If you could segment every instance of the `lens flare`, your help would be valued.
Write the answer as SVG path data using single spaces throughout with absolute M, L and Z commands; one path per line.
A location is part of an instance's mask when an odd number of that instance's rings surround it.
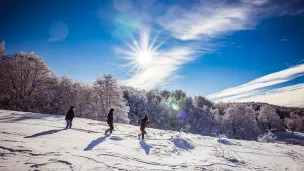
M 66 39 L 69 33 L 69 29 L 67 25 L 63 22 L 59 21 L 59 22 L 54 23 L 51 27 L 49 31 L 50 31 L 50 35 L 51 37 L 47 40 L 51 42 L 57 41 L 60 41 Z
M 178 116 L 179 120 L 185 121 L 187 117 L 186 113 L 182 111 L 181 111 Z
M 179 102 L 175 101 L 171 101 L 170 103 L 170 107 L 171 109 L 176 111 L 180 110 L 180 107 Z
M 118 39 L 123 40 L 132 37 L 136 32 L 136 27 L 138 27 L 139 23 L 132 17 L 126 14 L 118 14 L 115 19 L 115 26 L 113 30 L 112 31 L 112 36 Z

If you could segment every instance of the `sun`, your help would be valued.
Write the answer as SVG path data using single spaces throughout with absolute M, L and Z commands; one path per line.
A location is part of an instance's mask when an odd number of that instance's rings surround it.
M 162 43 L 156 43 L 158 38 L 158 34 L 156 37 L 151 38 L 150 35 L 150 31 L 146 30 L 143 30 L 139 35 L 138 40 L 136 40 L 133 36 L 131 42 L 125 42 L 129 49 L 118 49 L 119 54 L 124 56 L 122 57 L 130 62 L 123 66 L 130 66 L 130 72 L 140 72 L 154 66 L 157 62 L 158 58 L 162 55 L 160 55 L 161 53 L 157 50 L 166 42 L 164 41 L 160 42 Z
M 150 64 L 151 64 L 153 54 L 151 53 L 153 52 L 143 51 L 141 52 L 139 52 L 138 55 L 138 63 L 142 65 L 142 66 L 146 66 Z

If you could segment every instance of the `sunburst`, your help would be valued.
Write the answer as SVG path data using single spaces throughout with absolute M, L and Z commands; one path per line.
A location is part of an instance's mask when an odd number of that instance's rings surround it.
M 156 64 L 157 63 L 157 59 L 160 55 L 160 53 L 158 50 L 165 42 L 166 41 L 161 42 L 156 45 L 157 40 L 159 35 L 155 36 L 152 40 L 150 37 L 150 31 L 146 30 L 142 31 L 139 35 L 139 41 L 138 41 L 133 37 L 132 39 L 133 43 L 127 42 L 126 43 L 129 48 L 130 49 L 126 50 L 119 49 L 120 54 L 124 55 L 124 58 L 130 61 L 130 62 L 125 65 L 130 66 L 131 66 L 130 72 L 138 72 L 148 68 Z

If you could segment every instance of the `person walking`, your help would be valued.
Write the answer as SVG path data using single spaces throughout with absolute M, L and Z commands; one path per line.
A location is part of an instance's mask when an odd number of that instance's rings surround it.
M 112 134 L 113 129 L 114 131 L 113 120 L 113 116 L 114 110 L 115 109 L 111 108 L 107 116 L 107 122 L 110 128 L 105 131 L 105 135 L 106 134 L 110 131 L 110 134 Z
M 72 126 L 72 121 L 75 116 L 74 114 L 74 110 L 75 110 L 74 106 L 71 106 L 68 112 L 67 113 L 65 120 L 66 120 L 67 126 L 66 124 L 66 129 L 68 129 L 69 127 L 69 130 Z
M 146 114 L 145 117 L 141 120 L 141 124 L 140 129 L 141 133 L 138 134 L 138 138 L 140 139 L 140 135 L 142 135 L 142 139 L 144 139 L 144 136 L 146 133 L 145 129 L 147 124 L 150 123 L 149 120 L 148 116 Z

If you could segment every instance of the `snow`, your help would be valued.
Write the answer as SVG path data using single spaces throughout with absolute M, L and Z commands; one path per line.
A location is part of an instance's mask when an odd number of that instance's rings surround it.
M 172 142 L 173 142 L 175 146 L 182 149 L 189 150 L 194 148 L 190 141 L 189 140 L 178 137 L 177 138 L 173 138 Z
M 65 124 L 64 116 L 0 110 L 0 155 L 0 170 L 112 170 L 186 170 L 277 170 L 304 170 L 304 146 L 279 143 L 264 143 L 253 141 L 246 141 L 230 139 L 218 139 L 218 138 L 168 131 L 146 128 L 147 135 L 145 140 L 138 140 L 139 127 L 121 124 L 115 124 L 115 129 L 111 135 L 104 135 L 104 132 L 108 127 L 106 123 L 87 119 L 75 118 L 72 129 L 65 129 Z M 303 134 L 297 134 L 298 137 Z

